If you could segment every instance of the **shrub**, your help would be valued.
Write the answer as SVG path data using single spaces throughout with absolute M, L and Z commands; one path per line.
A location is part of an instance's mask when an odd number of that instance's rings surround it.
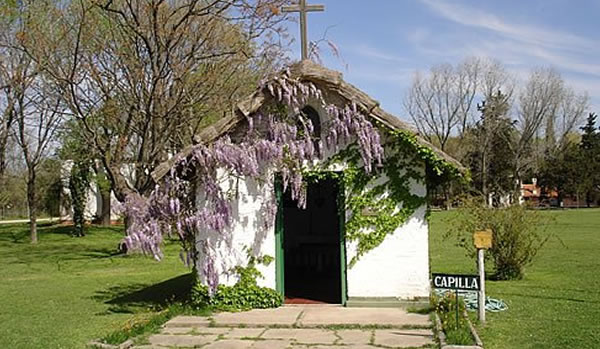
M 253 309 L 261 309 L 279 307 L 283 301 L 282 296 L 275 290 L 265 287 L 261 287 L 257 285 L 257 278 L 262 276 L 256 267 L 256 263 L 267 265 L 273 261 L 273 257 L 267 256 L 259 257 L 249 256 L 249 261 L 246 267 L 238 266 L 232 270 L 239 276 L 239 281 L 233 286 L 219 285 L 211 297 L 208 287 L 197 280 L 191 292 L 191 301 L 194 306 L 199 308 L 210 307 L 217 310 L 234 311 L 239 311 Z
M 474 204 L 469 204 L 459 210 L 451 225 L 450 234 L 454 233 L 458 238 L 457 244 L 466 249 L 467 255 L 474 258 L 476 253 L 472 238 L 472 234 L 476 231 L 490 229 L 493 234 L 492 248 L 487 251 L 486 258 L 492 262 L 494 267 L 494 277 L 499 280 L 521 279 L 523 277 L 524 267 L 531 263 L 538 252 L 551 236 L 543 234 L 542 221 L 539 214 L 520 205 L 516 205 L 503 208 L 490 208 Z
M 463 314 L 465 313 L 465 303 L 453 293 L 449 292 L 439 296 L 433 296 L 432 301 L 433 304 L 442 324 L 443 330 L 446 335 L 446 340 L 448 344 L 463 345 L 468 345 L 473 344 L 473 340 L 468 323 Z M 456 311 L 457 301 L 459 310 L 458 322 L 457 323 Z
M 282 296 L 276 291 L 266 287 L 261 287 L 255 284 L 243 285 L 238 282 L 233 286 L 229 286 L 219 285 L 215 293 L 212 297 L 209 296 L 208 287 L 199 283 L 194 286 L 192 293 L 192 304 L 196 307 L 209 307 L 216 310 L 235 311 L 240 311 L 254 309 L 261 309 L 279 307 L 282 303 Z

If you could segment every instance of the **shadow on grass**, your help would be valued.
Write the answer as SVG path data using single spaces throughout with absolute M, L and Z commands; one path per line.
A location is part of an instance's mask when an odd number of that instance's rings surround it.
M 510 288 L 517 289 L 523 289 L 531 292 L 531 290 L 540 290 L 543 292 L 551 291 L 555 293 L 562 293 L 569 292 L 582 293 L 588 295 L 592 295 L 597 297 L 600 296 L 600 290 L 596 289 L 575 288 L 561 287 L 552 287 L 546 284 L 542 285 L 535 285 L 530 282 L 526 282 L 528 283 L 518 284 L 514 283 L 510 285 Z
M 0 240 L 17 243 L 29 243 L 29 224 L 12 224 L 10 225 L 0 225 Z M 43 222 L 37 224 L 38 233 L 41 238 L 45 236 L 55 237 L 59 236 L 72 237 L 73 235 L 73 226 L 61 224 L 57 222 Z M 124 234 L 124 230 L 123 226 L 106 226 L 108 227 L 93 225 L 86 226 L 86 236 L 93 236 L 97 234 Z
M 528 298 L 545 300 L 564 301 L 570 302 L 583 303 L 600 304 L 600 301 L 570 297 L 562 297 L 556 296 L 540 295 L 528 294 L 512 292 L 502 292 L 498 294 L 519 297 Z
M 97 259 L 107 259 L 125 256 L 118 249 L 120 241 L 123 235 L 123 229 L 119 227 L 106 227 L 92 226 L 88 227 L 86 236 L 76 237 L 72 236 L 73 226 L 53 224 L 47 224 L 39 227 L 38 234 L 40 240 L 36 245 L 31 245 L 28 225 L 17 225 L 6 227 L 0 227 L 0 247 L 2 251 L 0 258 L 6 264 L 56 263 L 74 261 L 83 261 Z
M 97 246 L 92 244 L 64 243 L 40 243 L 33 247 L 28 243 L 23 245 L 17 244 L 22 247 L 13 246 L 14 248 L 4 250 L 2 254 L 3 263 L 10 264 L 30 264 L 34 263 L 51 264 L 59 264 L 65 262 L 82 262 L 94 260 L 116 258 L 126 258 L 130 257 L 118 250 L 116 242 L 113 248 L 109 247 Z
M 187 301 L 189 297 L 189 292 L 193 283 L 193 277 L 192 273 L 187 273 L 176 277 L 153 285 L 141 284 L 131 284 L 114 286 L 105 290 L 97 291 L 92 299 L 103 302 L 109 305 L 108 313 L 135 313 L 137 309 L 141 308 L 152 309 L 162 309 L 173 303 L 180 302 L 182 303 Z
M 118 249 L 117 245 L 113 248 L 101 248 L 88 250 L 84 253 L 82 255 L 89 258 L 99 258 L 101 259 L 106 258 L 110 258 L 120 256 L 126 256 L 126 253 L 122 251 L 118 250 Z

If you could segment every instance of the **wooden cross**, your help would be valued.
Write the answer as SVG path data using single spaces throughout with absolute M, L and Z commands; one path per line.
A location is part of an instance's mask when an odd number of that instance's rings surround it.
M 305 0 L 299 0 L 299 4 L 291 6 L 283 6 L 281 10 L 284 12 L 299 12 L 300 16 L 301 40 L 301 56 L 302 60 L 308 59 L 308 46 L 307 23 L 307 12 L 321 12 L 325 10 L 324 5 L 307 5 Z

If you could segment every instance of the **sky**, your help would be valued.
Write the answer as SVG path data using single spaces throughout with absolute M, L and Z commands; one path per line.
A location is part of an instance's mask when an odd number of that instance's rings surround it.
M 342 72 L 346 81 L 352 83 L 380 102 L 384 109 L 404 119 L 408 119 L 402 101 L 416 70 L 426 72 L 431 66 L 443 63 L 455 64 L 470 56 L 489 57 L 501 61 L 515 77 L 517 81 L 525 81 L 533 67 L 552 67 L 559 71 L 568 85 L 578 92 L 586 91 L 590 96 L 591 110 L 600 114 L 600 0 L 513 0 L 491 1 L 451 0 L 306 0 L 310 4 L 325 4 L 325 12 L 308 13 L 309 40 L 315 41 L 325 37 L 337 45 L 343 59 L 336 58 L 322 45 L 323 66 Z M 288 32 L 298 40 L 292 46 L 292 57 L 300 58 L 299 25 L 291 23 Z

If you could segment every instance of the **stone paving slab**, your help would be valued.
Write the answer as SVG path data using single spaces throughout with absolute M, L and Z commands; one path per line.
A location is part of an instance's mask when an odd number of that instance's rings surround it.
M 232 328 L 222 327 L 200 327 L 198 328 L 193 328 L 193 334 L 198 334 L 205 335 L 203 334 L 218 335 L 227 336 L 232 330 Z
M 370 343 L 373 332 L 372 330 L 344 330 L 342 329 L 335 332 L 340 339 L 335 344 L 356 344 L 365 345 Z
M 292 342 L 288 340 L 257 340 L 259 341 L 254 341 L 253 346 L 252 344 L 251 349 L 284 349 L 293 348 L 292 346 Z M 336 348 L 339 349 L 343 349 L 341 348 Z
M 206 327 L 210 325 L 210 320 L 208 317 L 192 316 L 177 316 L 167 322 L 164 326 L 167 327 L 176 327 L 180 328 L 187 327 Z
M 195 331 L 196 328 L 190 327 L 164 327 L 161 331 L 162 334 L 169 334 L 174 335 L 187 334 Z
M 433 334 L 431 330 L 375 330 L 374 344 L 391 347 L 418 347 L 434 343 Z
M 324 326 L 333 324 L 346 325 L 373 325 L 401 327 L 406 326 L 430 326 L 430 320 L 428 315 L 409 313 L 401 308 L 356 308 L 334 307 L 321 308 L 317 307 L 306 307 L 297 325 L 302 326 Z
M 255 338 L 259 337 L 266 330 L 263 328 L 234 328 L 224 336 L 227 338 L 238 339 L 242 339 Z
M 330 330 L 312 329 L 269 329 L 260 337 L 266 339 L 283 339 L 297 342 L 303 344 L 334 344 L 338 337 L 335 336 L 335 332 Z
M 358 344 L 356 345 L 343 346 L 335 345 L 295 345 L 291 348 L 296 349 L 381 349 L 381 347 L 375 347 L 371 345 L 365 344 Z
M 168 346 L 185 347 L 192 347 L 201 346 L 213 342 L 217 339 L 218 335 L 167 335 L 160 334 L 156 335 L 149 336 L 149 341 L 151 345 L 159 346 L 163 346 L 170 347 Z
M 219 313 L 214 315 L 213 318 L 214 323 L 218 326 L 240 325 L 253 326 L 263 326 L 276 324 L 282 326 L 293 326 L 304 309 L 300 307 L 282 307 L 274 309 L 257 309 L 249 311 L 236 313 Z
M 253 344 L 253 341 L 246 340 L 230 339 L 225 340 L 220 340 L 212 343 L 202 348 L 204 349 L 250 349 Z

